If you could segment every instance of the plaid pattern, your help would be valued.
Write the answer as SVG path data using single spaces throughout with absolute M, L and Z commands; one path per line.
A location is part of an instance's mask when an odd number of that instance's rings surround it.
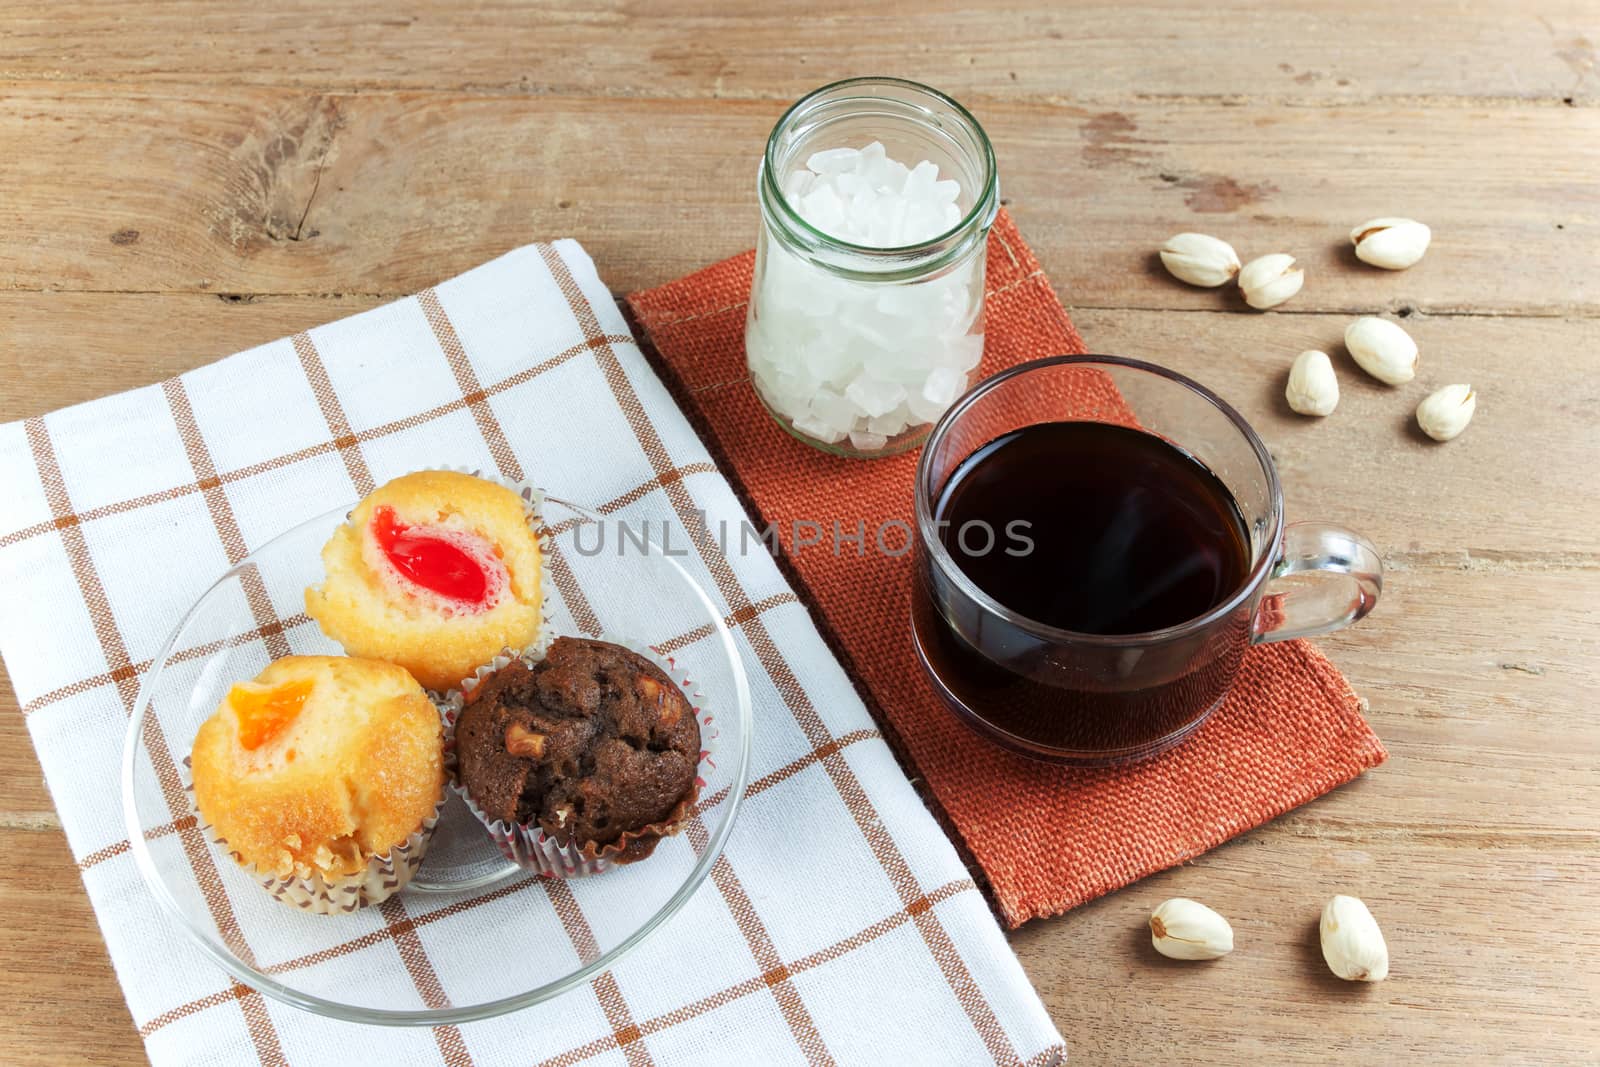
M 154 1062 L 606 1063 L 1058 1063 L 1063 1046 L 971 880 L 908 784 L 804 610 L 764 552 L 726 558 L 687 531 L 743 517 L 738 502 L 642 358 L 588 257 L 574 242 L 526 247 L 410 299 L 237 355 L 174 380 L 0 428 L 0 580 L 0 647 L 136 1022 Z M 175 621 L 215 575 L 278 532 L 408 469 L 470 463 L 626 517 L 667 523 L 699 552 L 683 562 L 718 599 L 750 670 L 757 718 L 748 804 L 708 885 L 640 949 L 584 989 L 501 1020 L 414 1030 L 357 1027 L 294 1011 L 224 977 L 152 904 L 131 861 L 114 792 L 123 726 L 149 662 Z M 260 902 L 232 898 L 181 793 L 182 743 L 153 732 L 145 738 L 171 820 L 145 836 L 187 858 L 223 936 L 271 971 L 347 965 L 352 975 L 398 974 L 397 1006 L 446 1005 L 473 985 L 437 947 L 496 921 L 528 894 L 545 901 L 578 958 L 593 958 L 611 938 L 581 886 L 530 877 L 445 907 L 407 896 L 385 902 L 348 941 L 303 959 L 272 959 L 248 919 Z M 247 576 L 243 590 L 265 652 L 281 656 L 310 622 Z M 599 628 L 571 562 L 552 556 L 549 573 L 575 629 Z M 643 638 L 688 656 L 710 633 L 703 627 Z M 706 829 L 693 822 L 687 843 L 703 849 Z

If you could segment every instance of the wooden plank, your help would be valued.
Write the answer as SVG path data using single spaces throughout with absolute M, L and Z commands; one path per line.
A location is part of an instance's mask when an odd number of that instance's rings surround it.
M 1450 841 L 1467 850 L 1496 847 L 1498 842 L 1516 837 L 1578 849 L 1600 858 L 1595 812 L 1600 810 L 1600 780 L 1591 771 L 1600 764 L 1600 706 L 1592 698 L 1593 675 L 1600 651 L 1600 570 L 1487 572 L 1429 565 L 1391 576 L 1377 611 L 1355 628 L 1319 641 L 1370 705 L 1369 717 L 1394 758 L 1372 777 L 1360 803 L 1310 807 L 1283 820 L 1292 832 L 1339 840 Z
M 1594 448 L 1600 439 L 1600 386 L 1590 372 L 1595 324 L 1584 319 L 1413 316 L 1403 321 L 1422 346 L 1419 378 L 1403 388 L 1384 387 L 1357 369 L 1341 346 L 1344 316 L 1077 309 L 1073 316 L 1092 349 L 1166 364 L 1214 388 L 1256 427 L 1277 457 L 1290 518 L 1343 522 L 1372 538 L 1396 569 L 1432 563 L 1503 573 L 1600 566 L 1594 531 L 1600 528 L 1600 473 Z M 158 295 L 0 292 L 0 381 L 28 381 L 29 388 L 0 392 L 0 421 L 29 416 L 118 389 L 150 383 L 241 349 L 371 307 L 378 297 L 265 296 L 239 303 L 203 294 Z M 1300 350 L 1315 347 L 1331 352 L 1341 382 L 1342 400 L 1334 416 L 1318 420 L 1294 415 L 1282 398 L 1288 365 Z M 1472 382 L 1480 394 L 1479 412 L 1464 436 L 1442 447 L 1421 436 L 1414 426 L 1414 406 L 1429 390 L 1454 381 Z M 1482 508 L 1492 499 L 1497 517 L 1485 523 Z M 602 277 L 614 276 L 613 264 L 601 259 Z M 1536 352 L 1534 363 L 1508 357 Z
M 620 291 L 655 284 L 751 245 L 757 224 L 752 181 L 756 157 L 782 105 L 764 101 L 718 103 L 396 92 L 321 96 L 292 90 L 32 84 L 16 86 L 0 104 L 0 143 L 27 143 L 30 150 L 12 157 L 0 250 L 0 287 L 15 289 L 353 293 L 411 292 L 526 241 L 562 235 L 580 237 Z M 980 110 L 999 148 L 1005 195 L 1057 284 L 1075 307 L 1240 308 L 1236 291 L 1197 291 L 1165 277 L 1152 252 L 1172 232 L 1197 228 L 1231 239 L 1245 256 L 1289 250 L 1308 268 L 1308 283 L 1286 312 L 1419 308 L 1432 313 L 1600 314 L 1600 185 L 1600 107 L 1319 108 L 1130 103 L 1114 109 L 997 102 Z M 1382 213 L 1418 215 L 1436 228 L 1435 247 L 1417 268 L 1394 275 L 1355 262 L 1346 238 L 1351 225 Z M 74 160 L 73 181 L 59 180 L 63 159 Z
M 33 830 L 59 830 L 59 822 L 22 716 L 19 712 L 8 674 L 0 667 L 0 686 L 4 695 L 0 697 L 0 741 L 5 755 L 0 757 L 0 829 Z
M 1267 442 L 1279 467 L 1289 518 L 1342 522 L 1373 539 L 1395 570 L 1433 561 L 1475 572 L 1520 573 L 1548 568 L 1600 566 L 1594 531 L 1600 528 L 1600 386 L 1592 378 L 1594 322 L 1585 320 L 1412 316 L 1400 321 L 1420 344 L 1418 377 L 1403 387 L 1386 387 L 1359 370 L 1342 345 L 1347 316 L 1145 312 L 1083 309 L 1073 315 L 1091 349 L 1151 360 L 1193 376 L 1238 408 Z M 1342 392 L 1335 414 L 1321 420 L 1295 415 L 1283 399 L 1288 369 L 1295 355 L 1307 348 L 1325 349 L 1332 357 Z M 1454 382 L 1472 383 L 1481 395 L 1473 422 L 1461 437 L 1443 446 L 1424 437 L 1414 424 L 1415 405 L 1433 389 Z
M 70 1064 L 131 1065 L 148 1062 L 119 988 L 80 878 L 59 831 L 39 832 L 0 826 L 0 846 L 6 857 L 5 872 L 0 877 L 0 938 L 6 946 L 4 967 L 0 969 L 0 994 L 8 1008 L 0 1017 L 0 1056 L 9 1067 Z
M 1584 930 L 1570 925 L 1600 870 L 1594 853 L 1527 847 L 1480 849 L 1451 844 L 1322 841 L 1286 835 L 1274 825 L 1055 920 L 1033 924 L 1012 935 L 1011 942 L 1067 1039 L 1074 1062 L 1091 1064 L 1354 1063 L 1589 1064 L 1595 1043 L 1588 1024 L 1600 986 Z M 1344 983 L 1328 973 L 1320 953 L 1316 922 L 1325 900 L 1340 891 L 1364 898 L 1383 928 L 1391 953 L 1390 978 L 1378 984 Z M 1188 963 L 1166 960 L 1151 949 L 1146 922 L 1150 909 L 1171 896 L 1195 897 L 1224 913 L 1235 930 L 1236 951 L 1218 962 Z M 1364 783 L 1356 783 L 1318 807 L 1367 805 Z
M 1348 102 L 1387 96 L 1481 96 L 1594 102 L 1597 89 L 1595 11 L 1581 0 L 1544 1 L 1535 10 L 1511 0 L 1460 5 L 1449 0 L 1426 0 L 1401 6 L 1367 0 L 1331 8 L 1317 0 L 1287 0 L 1266 6 L 1244 2 L 1018 3 L 997 11 L 961 0 L 893 4 L 856 0 L 819 9 L 797 0 L 738 6 L 705 2 L 634 4 L 605 0 L 574 6 L 502 2 L 420 12 L 299 2 L 241 8 L 194 1 L 152 7 L 127 0 L 75 8 L 67 17 L 54 5 L 36 4 L 12 11 L 0 49 L 0 76 L 16 78 L 110 78 L 154 82 L 189 81 L 351 88 L 397 87 L 488 88 L 505 92 L 792 99 L 813 86 L 854 74 L 884 72 L 920 79 L 971 99 L 1183 97 L 1205 96 Z

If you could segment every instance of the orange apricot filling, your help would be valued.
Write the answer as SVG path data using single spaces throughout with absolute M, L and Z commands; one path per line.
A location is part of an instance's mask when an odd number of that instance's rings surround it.
M 228 699 L 238 720 L 240 745 L 247 750 L 254 750 L 274 740 L 292 725 L 302 710 L 314 687 L 314 683 L 308 680 L 290 682 L 267 690 L 243 684 L 235 685 L 230 691 Z

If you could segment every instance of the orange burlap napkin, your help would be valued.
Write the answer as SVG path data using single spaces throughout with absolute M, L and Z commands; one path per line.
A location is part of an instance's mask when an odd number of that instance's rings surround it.
M 1008 926 L 1062 911 L 1189 858 L 1345 783 L 1387 756 L 1359 712 L 1357 697 L 1339 672 L 1307 641 L 1254 646 L 1227 701 L 1184 745 L 1141 764 L 1092 769 L 1051 766 L 1011 755 L 971 732 L 940 702 L 915 658 L 909 631 L 910 556 L 835 554 L 827 544 L 784 556 L 791 576 L 911 775 L 922 780 L 926 798 L 981 874 Z M 627 297 L 657 364 L 761 529 L 769 522 L 786 531 L 796 519 L 839 522 L 846 531 L 911 518 L 915 453 L 874 461 L 841 459 L 801 445 L 778 428 L 749 386 L 742 338 L 754 253 L 745 253 L 669 284 Z M 984 376 L 1036 357 L 1087 351 L 1036 260 L 1006 213 L 999 214 L 990 237 Z

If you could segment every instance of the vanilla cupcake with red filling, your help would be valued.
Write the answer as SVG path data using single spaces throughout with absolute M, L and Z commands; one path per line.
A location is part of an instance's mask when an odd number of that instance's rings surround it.
M 402 476 L 378 488 L 360 502 L 322 550 L 326 580 L 306 590 L 306 613 L 351 655 L 387 661 L 405 668 L 425 687 L 443 693 L 505 649 L 520 650 L 536 643 L 542 620 L 542 552 L 523 498 L 506 486 L 471 475 L 449 471 L 423 471 Z

